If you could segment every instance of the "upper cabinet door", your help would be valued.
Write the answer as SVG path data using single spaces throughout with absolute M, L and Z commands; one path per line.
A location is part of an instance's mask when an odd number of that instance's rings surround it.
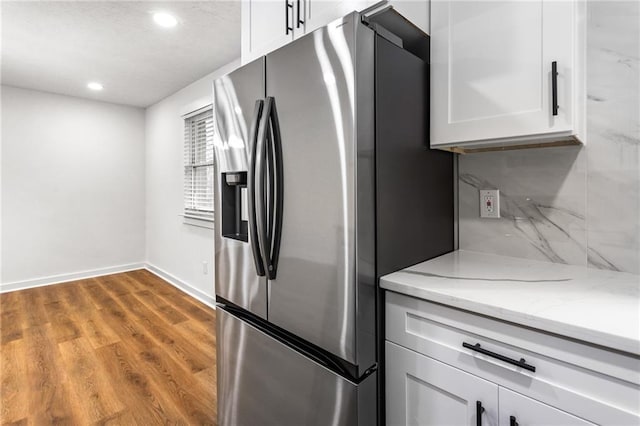
M 391 5 L 423 31 L 428 33 L 429 25 L 429 0 L 272 0 L 242 0 L 242 33 L 242 46 L 241 57 L 243 65 L 294 40 L 354 11 L 373 10 Z
M 577 36 L 577 2 L 536 0 L 526 1 L 449 1 L 431 2 L 431 147 L 443 147 L 477 143 L 531 140 L 568 137 L 575 134 L 578 126 L 575 118 L 581 105 L 575 99 L 581 83 Z M 552 74 L 554 61 L 557 69 L 557 76 Z
M 293 40 L 296 32 L 301 34 L 305 31 L 297 25 L 295 20 L 297 16 L 296 5 L 303 1 L 291 0 L 243 0 L 241 8 L 242 30 L 241 35 L 242 53 L 242 64 L 247 63 L 266 53 L 284 45 Z
M 359 4 L 355 1 L 343 0 L 294 0 L 303 6 L 305 19 L 304 26 L 307 33 L 324 26 L 333 21 L 357 9 Z
M 579 418 L 563 411 L 511 391 L 500 386 L 499 391 L 499 426 L 591 426 L 595 424 Z M 612 419 L 612 424 L 621 424 Z

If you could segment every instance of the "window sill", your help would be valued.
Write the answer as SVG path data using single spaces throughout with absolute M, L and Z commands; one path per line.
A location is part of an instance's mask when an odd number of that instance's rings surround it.
M 214 229 L 214 218 L 208 218 L 199 216 L 195 216 L 184 214 L 179 214 L 183 219 L 183 223 L 187 225 L 199 227 L 209 229 Z

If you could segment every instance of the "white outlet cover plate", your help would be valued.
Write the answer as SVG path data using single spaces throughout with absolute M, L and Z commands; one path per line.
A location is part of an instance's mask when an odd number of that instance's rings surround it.
M 500 209 L 499 190 L 495 189 L 490 190 L 480 190 L 480 218 L 500 218 Z

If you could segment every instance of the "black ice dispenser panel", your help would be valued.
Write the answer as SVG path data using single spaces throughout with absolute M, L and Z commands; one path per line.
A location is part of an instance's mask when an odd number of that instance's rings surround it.
M 221 186 L 222 216 L 222 233 L 223 237 L 230 238 L 246 242 L 248 242 L 248 227 L 247 182 L 247 172 L 243 171 L 241 172 L 230 172 L 222 173 Z

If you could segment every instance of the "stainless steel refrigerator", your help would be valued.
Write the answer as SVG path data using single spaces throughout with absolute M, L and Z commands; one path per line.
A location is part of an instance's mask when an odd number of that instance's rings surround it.
M 453 250 L 453 155 L 428 149 L 428 37 L 391 9 L 367 19 L 355 12 L 213 82 L 216 206 L 216 258 L 218 421 L 222 425 L 373 425 L 383 420 L 383 296 L 378 287 L 379 276 Z

